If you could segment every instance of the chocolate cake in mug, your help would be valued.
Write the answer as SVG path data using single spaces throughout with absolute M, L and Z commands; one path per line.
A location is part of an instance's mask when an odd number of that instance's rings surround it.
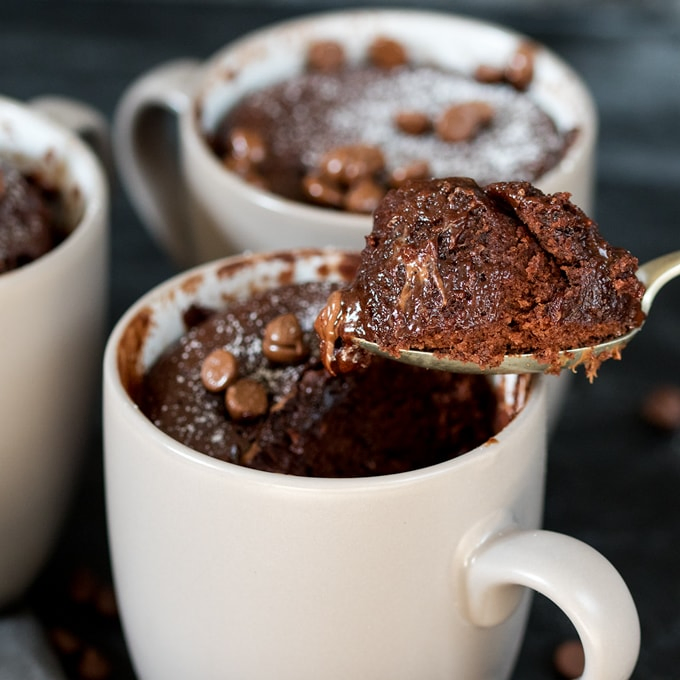
M 472 176 L 481 182 L 527 179 L 546 192 L 569 191 L 584 210 L 591 210 L 597 116 L 594 101 L 580 77 L 552 51 L 507 28 L 445 12 L 398 9 L 351 9 L 299 17 L 261 28 L 228 44 L 206 61 L 184 59 L 162 64 L 139 77 L 125 92 L 116 111 L 114 149 L 121 176 L 131 201 L 155 239 L 179 264 L 186 266 L 245 251 L 335 246 L 359 251 L 371 227 L 369 214 L 386 189 L 408 178 L 457 175 Z M 179 167 L 173 167 L 174 155 L 157 117 L 160 108 L 178 118 Z M 283 106 L 275 111 L 267 107 L 268 92 Z M 407 102 L 390 102 L 403 94 Z
M 557 165 L 580 130 L 574 128 L 562 131 L 527 91 L 533 78 L 534 45 L 522 42 L 503 68 L 480 63 L 471 75 L 424 63 L 415 63 L 401 42 L 380 35 L 367 46 L 366 53 L 355 63 L 350 63 L 341 42 L 323 41 L 310 43 L 303 72 L 247 95 L 230 109 L 208 141 L 225 166 L 247 181 L 289 199 L 357 213 L 372 213 L 388 188 L 398 186 L 409 179 L 465 175 L 473 177 L 481 184 L 502 180 L 534 181 Z

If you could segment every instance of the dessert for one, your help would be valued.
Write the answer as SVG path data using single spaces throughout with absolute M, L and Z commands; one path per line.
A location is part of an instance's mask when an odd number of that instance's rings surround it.
M 305 72 L 247 95 L 230 110 L 207 142 L 225 166 L 247 181 L 288 199 L 356 213 L 371 213 L 389 188 L 397 187 L 409 179 L 461 175 L 471 176 L 481 183 L 510 179 L 533 181 L 558 164 L 579 130 L 558 130 L 552 118 L 532 99 L 530 88 L 533 77 L 535 45 L 521 44 L 506 68 L 498 69 L 481 64 L 473 75 L 449 71 L 430 64 L 412 62 L 403 44 L 382 36 L 370 44 L 360 64 L 349 61 L 341 44 L 327 41 L 309 45 Z
M 52 186 L 48 186 L 37 174 L 22 171 L 17 165 L 6 159 L 0 158 L 0 274 L 19 268 L 34 261 L 51 250 L 64 240 L 67 234 L 63 218 L 60 192 Z
M 355 338 L 365 338 L 396 357 L 401 350 L 425 350 L 463 362 L 471 362 L 483 368 L 498 366 L 506 355 L 533 353 L 546 364 L 546 372 L 560 372 L 559 351 L 590 346 L 624 334 L 641 325 L 645 317 L 640 305 L 644 289 L 636 274 L 638 262 L 627 250 L 611 246 L 600 234 L 597 224 L 571 202 L 567 193 L 547 195 L 526 182 L 501 182 L 482 187 L 469 178 L 412 181 L 388 193 L 374 214 L 374 222 L 354 281 L 347 288 L 333 292 L 315 325 L 322 340 L 322 359 L 332 373 L 344 372 L 369 362 L 369 356 L 354 344 Z M 592 378 L 607 354 L 588 357 L 585 369 Z
M 319 477 L 361 477 L 401 472 L 442 462 L 489 441 L 515 414 L 500 388 L 483 376 L 454 375 L 376 360 L 368 367 L 343 376 L 330 376 L 319 357 L 319 339 L 313 329 L 314 320 L 337 284 L 312 282 L 282 285 L 216 311 L 192 308 L 185 313 L 186 334 L 154 363 L 132 395 L 142 411 L 160 430 L 197 451 L 239 465 L 272 472 Z

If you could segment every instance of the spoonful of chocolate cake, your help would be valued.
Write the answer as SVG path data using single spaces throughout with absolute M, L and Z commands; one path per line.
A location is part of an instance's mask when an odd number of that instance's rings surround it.
M 568 193 L 545 194 L 527 182 L 503 182 L 481 187 L 468 177 L 413 181 L 387 194 L 374 214 L 374 222 L 353 284 L 332 294 L 316 321 L 324 363 L 331 373 L 341 373 L 368 362 L 372 353 L 433 369 L 464 373 L 555 373 L 582 365 L 591 380 L 604 359 L 620 358 L 621 351 L 642 326 L 658 289 L 680 273 L 680 251 L 663 256 L 638 267 L 638 260 L 626 250 L 612 246 L 601 236 L 597 224 L 572 202 Z

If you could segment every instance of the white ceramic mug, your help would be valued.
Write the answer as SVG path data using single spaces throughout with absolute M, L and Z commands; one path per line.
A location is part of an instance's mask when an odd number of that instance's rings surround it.
M 249 469 L 199 454 L 165 435 L 143 416 L 128 394 L 159 354 L 183 332 L 183 312 L 193 303 L 210 308 L 280 283 L 347 277 L 346 256 L 339 251 L 306 250 L 238 257 L 205 265 L 176 277 L 143 296 L 120 320 L 109 338 L 104 361 L 105 476 L 108 524 L 116 591 L 127 643 L 140 680 L 271 680 L 346 680 L 353 677 L 368 680 L 503 680 L 510 675 L 524 633 L 531 587 L 553 600 L 575 624 L 585 648 L 586 669 L 582 680 L 626 680 L 633 670 L 639 649 L 639 623 L 630 593 L 613 566 L 595 550 L 569 536 L 540 530 L 546 454 L 546 380 L 537 378 L 524 408 L 507 427 L 482 446 L 449 461 L 420 470 L 371 478 L 336 479 L 298 477 Z
M 363 54 L 376 36 L 388 36 L 401 42 L 416 63 L 431 63 L 470 74 L 479 64 L 504 65 L 526 37 L 498 26 L 446 13 L 413 10 L 361 9 L 308 16 L 261 29 L 226 46 L 205 63 L 184 59 L 164 64 L 143 75 L 124 92 L 114 117 L 114 146 L 122 184 L 145 225 L 167 253 L 182 267 L 242 251 L 329 245 L 360 249 L 371 228 L 371 217 L 297 203 L 250 185 L 226 168 L 208 147 L 204 135 L 214 130 L 222 115 L 245 94 L 266 84 L 282 80 L 302 70 L 308 45 L 314 40 L 333 39 L 342 43 L 350 54 Z M 586 212 L 592 209 L 593 173 L 597 118 L 593 100 L 579 76 L 555 54 L 543 47 L 536 52 L 535 75 L 528 93 L 551 115 L 561 130 L 579 129 L 579 134 L 560 163 L 535 183 L 546 192 L 568 191 Z M 178 116 L 179 165 L 162 124 L 164 111 Z
M 103 148 L 108 132 L 103 118 L 90 107 L 65 98 L 43 98 L 27 105 L 0 96 L 0 154 L 40 173 L 60 188 L 69 216 L 72 232 L 56 248 L 25 266 L 0 275 L 0 607 L 18 598 L 35 578 L 57 537 L 77 475 L 79 460 L 92 429 L 100 381 L 107 303 L 108 239 L 108 184 L 99 161 L 71 129 L 98 141 Z

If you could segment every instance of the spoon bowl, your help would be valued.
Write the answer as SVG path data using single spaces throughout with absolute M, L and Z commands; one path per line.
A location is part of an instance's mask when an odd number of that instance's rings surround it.
M 535 373 L 554 372 L 557 368 L 574 370 L 580 365 L 587 365 L 593 360 L 617 357 L 630 341 L 642 328 L 643 324 L 623 335 L 610 339 L 592 346 L 573 348 L 560 351 L 558 357 L 558 366 L 552 363 L 547 363 L 532 353 L 507 355 L 499 365 L 488 367 L 483 367 L 475 363 L 456 360 L 446 357 L 445 350 L 432 351 L 422 350 L 401 350 L 397 356 L 384 351 L 377 344 L 361 338 L 355 338 L 353 342 L 368 352 L 398 361 L 430 369 L 459 373 L 485 374 L 489 375 L 500 374 Z M 668 282 L 680 274 L 680 251 L 675 251 L 649 261 L 638 268 L 638 278 L 646 287 L 641 303 L 642 311 L 647 315 L 658 292 Z

